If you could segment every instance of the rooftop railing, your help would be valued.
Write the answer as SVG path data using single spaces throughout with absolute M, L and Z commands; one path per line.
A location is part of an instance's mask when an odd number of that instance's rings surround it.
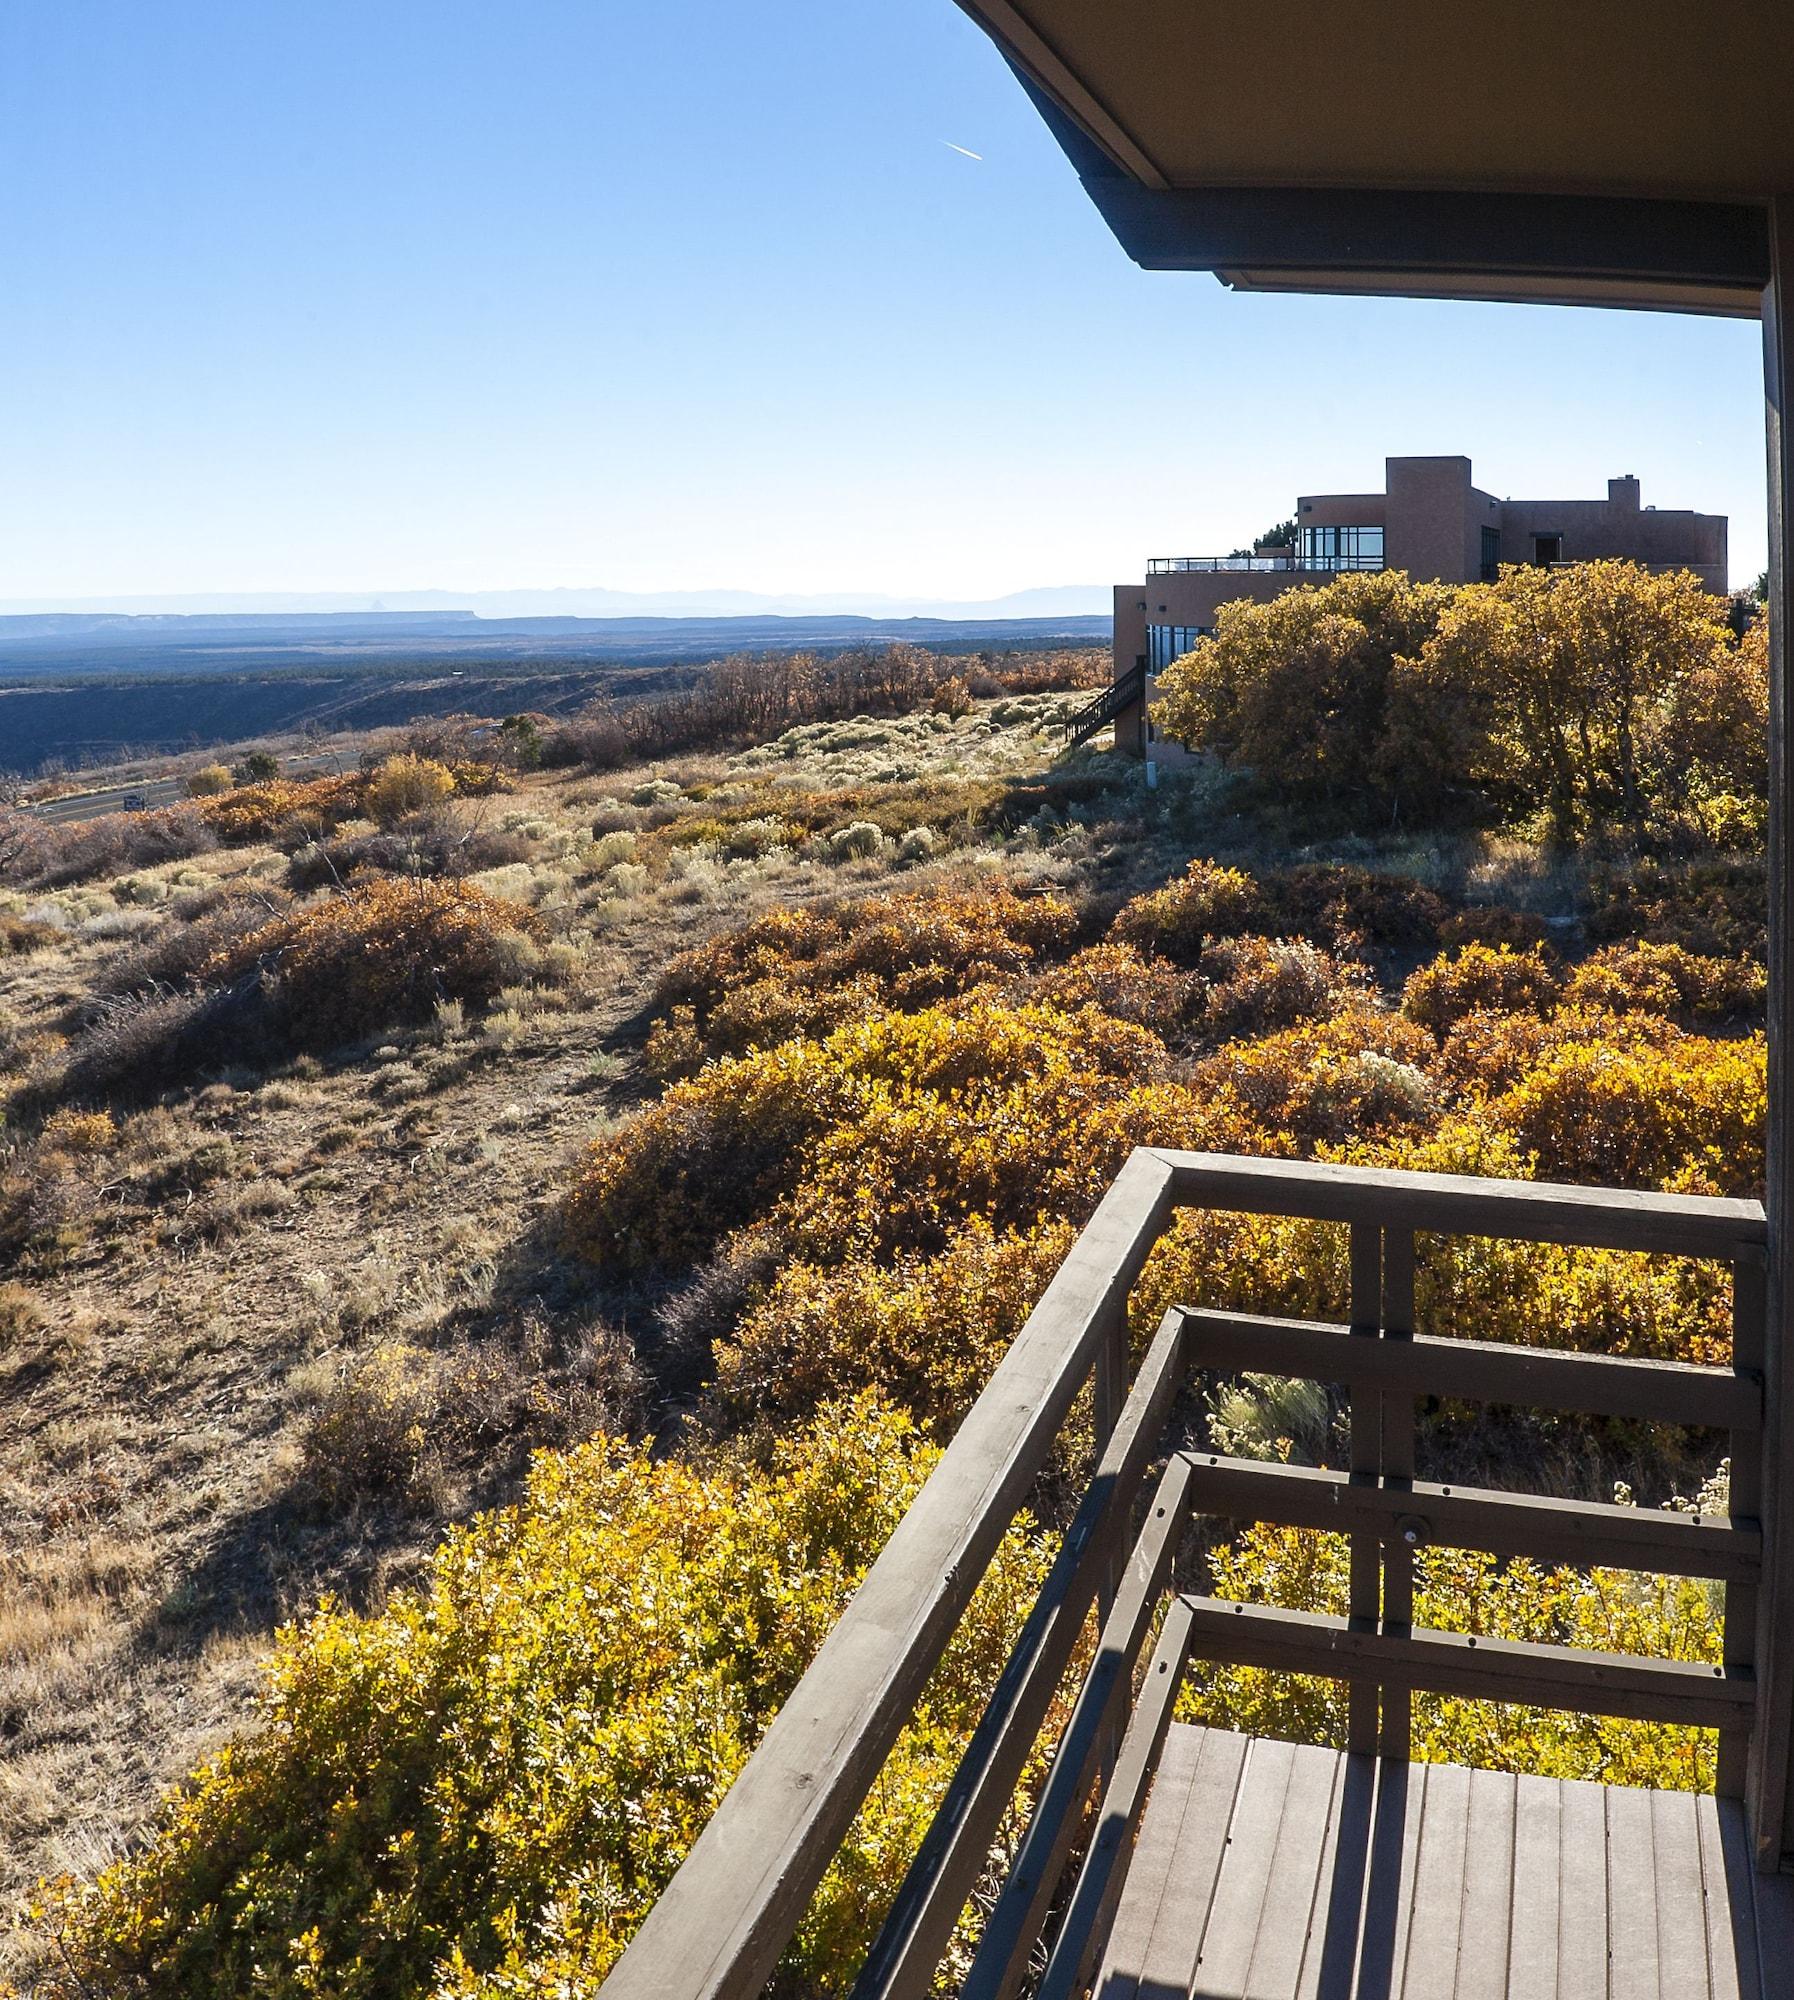
M 1386 566 L 1382 558 L 1348 556 L 1302 558 L 1292 549 L 1284 554 L 1217 557 L 1175 557 L 1150 559 L 1148 575 L 1189 572 L 1270 573 L 1293 571 L 1320 573 L 1336 573 L 1344 571 L 1380 571 Z
M 1717 1728 L 1719 1791 L 1742 1792 L 1756 1714 L 1752 1651 L 1763 1541 L 1760 1523 L 1765 1222 L 1759 1203 L 1142 1149 L 1131 1156 L 829 1637 L 605 1984 L 609 2000 L 750 2000 L 770 1976 L 1087 1381 L 1093 1383 L 1094 1473 L 1043 1586 L 861 1972 L 853 2000 L 922 2000 L 975 1889 L 1094 1606 L 1101 1633 L 960 1992 L 970 2000 L 1008 2000 L 1045 1954 L 1038 1995 L 1071 2000 L 1085 1983 L 1114 1913 L 1143 1805 L 1189 1661 L 1201 1658 L 1331 1676 L 1349 1684 L 1349 1747 L 1406 1760 L 1414 1690 Z M 1416 1236 L 1458 1235 L 1719 1260 L 1732 1271 L 1734 1353 L 1729 1369 L 1415 1333 Z M 1729 1514 L 1664 1512 L 1428 1482 L 1415 1476 L 1416 1402 L 1423 1396 L 1659 1421 L 1727 1433 L 1732 1454 Z M 1724 1581 L 1724 1662 L 1712 1665 L 1499 1641 L 1412 1625 L 1414 1553 L 1427 1544 Z M 1349 1233 L 1349 1323 L 1327 1324 L 1173 1306 L 1128 1385 L 1128 1292 L 1177 1207 L 1292 1217 L 1345 1225 Z M 1167 1431 L 1175 1398 L 1193 1371 L 1248 1368 L 1343 1385 L 1349 1422 L 1349 1467 L 1335 1471 L 1231 1458 L 1185 1445 Z M 1351 1543 L 1348 1615 L 1333 1617 L 1234 1603 L 1171 1587 L 1185 1528 L 1200 1516 L 1335 1530 Z M 1156 1622 L 1159 1634 L 1137 1696 L 1134 1675 Z

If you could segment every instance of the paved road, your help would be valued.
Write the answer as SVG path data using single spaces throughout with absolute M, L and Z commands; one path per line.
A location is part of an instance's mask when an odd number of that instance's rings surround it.
M 173 778 L 118 785 L 67 796 L 27 808 L 34 816 L 52 823 L 78 822 L 125 810 L 126 798 L 139 799 L 145 807 L 164 806 L 186 798 L 186 780 Z M 332 753 L 311 753 L 282 760 L 282 776 L 300 777 L 341 768 L 341 760 Z

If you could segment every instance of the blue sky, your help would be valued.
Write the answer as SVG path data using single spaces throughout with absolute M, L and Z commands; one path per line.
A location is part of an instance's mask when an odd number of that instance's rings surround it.
M 1599 494 L 1609 473 L 1638 472 L 1646 501 L 1729 512 L 1739 581 L 1765 560 L 1759 337 L 1752 324 L 1563 310 L 1233 296 L 1208 277 L 1140 273 L 1112 243 L 1012 77 L 951 0 L 663 0 L 651 7 L 571 0 L 5 0 L 0 41 L 0 601 L 126 593 L 602 586 L 969 597 L 1123 577 L 1153 554 L 1223 551 L 1286 513 L 1296 491 L 1377 485 L 1385 452 L 1465 451 L 1495 493 Z

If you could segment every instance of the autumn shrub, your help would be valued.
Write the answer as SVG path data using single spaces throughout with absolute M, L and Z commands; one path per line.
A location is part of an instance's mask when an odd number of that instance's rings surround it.
M 45 1122 L 41 1130 L 38 1143 L 43 1147 L 58 1149 L 76 1156 L 94 1156 L 110 1152 L 118 1142 L 118 1128 L 111 1114 L 103 1110 L 85 1110 L 69 1104 L 56 1110 Z
M 1427 1547 L 1416 1554 L 1415 1625 L 1520 1642 L 1717 1664 L 1722 1657 L 1723 1619 L 1713 1595 L 1695 1580 L 1549 1567 L 1525 1558 L 1500 1559 L 1475 1551 Z M 1664 1789 L 1707 1790 L 1713 1783 L 1714 1733 L 1677 1726 L 1631 1722 L 1570 1710 L 1529 1708 L 1416 1692 L 1412 1737 L 1417 1758 L 1572 1779 Z M 1179 1700 L 1182 1718 L 1254 1734 L 1345 1748 L 1345 1683 L 1216 1664 L 1195 1669 Z M 1215 1596 L 1343 1617 L 1349 1595 L 1350 1549 L 1345 1537 L 1265 1524 L 1251 1527 L 1211 1556 Z
M 1249 936 L 1217 942 L 1203 951 L 1200 970 L 1209 983 L 1200 1005 L 1199 1022 L 1204 1036 L 1215 1043 L 1262 1035 L 1335 1012 L 1353 996 L 1353 982 L 1347 967 L 1307 940 L 1273 940 Z
M 65 1882 L 46 1897 L 63 1964 L 52 1992 L 218 2000 L 252 1991 L 271 2000 L 431 2000 L 437 1995 L 540 1996 L 592 1991 L 602 1980 L 801 1673 L 935 1461 L 904 1418 L 862 1399 L 774 1441 L 763 1464 L 739 1454 L 696 1464 L 607 1440 L 538 1460 L 524 1501 L 454 1531 L 431 1560 L 425 1584 L 369 1619 L 326 1606 L 279 1635 L 258 1722 L 169 1798 L 140 1848 L 86 1886 Z M 791 1945 L 784 1976 L 806 1991 L 843 1989 L 928 1820 L 1043 1574 L 1045 1556 L 1024 1518 L 1014 1525 Z
M 292 1038 L 303 1046 L 328 1047 L 391 1025 L 429 1020 L 438 1004 L 451 999 L 482 1006 L 538 961 L 539 922 L 529 910 L 460 882 L 379 880 L 295 912 L 281 915 L 218 953 L 206 969 L 213 979 L 233 980 L 258 967 L 274 979 L 276 1004 Z
M 1767 1108 L 1765 1048 L 1761 1035 L 1734 1041 L 1679 1034 L 1661 1043 L 1621 1049 L 1599 1043 L 1564 1042 L 1546 1051 L 1528 1073 L 1490 1103 L 1488 1115 L 1536 1160 L 1539 1177 L 1620 1187 L 1682 1186 L 1691 1191 L 1761 1197 Z
M 1745 959 L 1721 959 L 1689 952 L 1680 945 L 1641 941 L 1601 948 L 1573 970 L 1563 993 L 1567 1005 L 1606 1008 L 1617 1012 L 1644 1011 L 1673 1017 L 1686 1023 L 1726 1020 L 1761 1014 L 1766 1000 L 1766 970 L 1761 964 Z
M 1592 941 L 1640 941 L 1677 944 L 1698 955 L 1759 960 L 1766 959 L 1768 903 L 1766 863 L 1762 857 L 1727 861 L 1666 862 L 1647 856 L 1628 867 L 1603 869 L 1594 874 L 1585 928 Z
M 1090 947 L 1026 979 L 1016 990 L 1034 1003 L 1070 1012 L 1091 1005 L 1113 1018 L 1133 1022 L 1165 1038 L 1172 1035 L 1201 1008 L 1206 990 L 1201 976 L 1122 943 L 1107 943 Z
M 1724 619 L 1724 606 L 1690 572 L 1656 573 L 1626 561 L 1595 561 L 1557 570 L 1509 565 L 1495 582 L 1451 591 L 1431 637 L 1396 663 L 1389 680 L 1387 737 L 1381 751 L 1387 796 L 1394 800 L 1410 766 L 1437 772 L 1440 795 L 1453 783 L 1507 813 L 1536 816 L 1553 843 L 1564 847 L 1613 827 L 1641 830 L 1654 797 L 1665 797 L 1689 775 L 1687 757 L 1672 739 L 1675 698 L 1691 677 L 1722 676 L 1737 658 Z
M 220 842 L 232 846 L 279 840 L 290 846 L 325 832 L 361 811 L 365 779 L 358 773 L 299 780 L 281 778 L 239 786 L 216 796 L 196 800 L 191 808 Z
M 831 1268 L 800 1260 L 788 1263 L 716 1351 L 716 1376 L 707 1397 L 717 1421 L 731 1427 L 791 1424 L 827 1402 L 870 1388 L 944 1441 L 980 1391 L 1068 1250 L 1074 1232 L 1066 1223 L 1050 1223 L 1022 1233 L 999 1233 L 975 1215 L 933 1256 L 904 1251 L 888 1264 L 861 1255 Z
M 1563 986 L 1538 945 L 1518 951 L 1508 945 L 1465 944 L 1417 969 L 1406 982 L 1402 997 L 1402 1013 L 1442 1041 L 1457 1021 L 1474 1012 L 1547 1014 L 1554 1008 Z
M 263 926 L 287 907 L 291 898 L 280 888 L 263 887 L 248 891 L 234 889 L 207 903 L 197 914 L 165 923 L 139 944 L 125 949 L 99 969 L 94 988 L 101 995 L 148 994 L 186 986 L 200 979 L 218 956 Z
M 1401 571 L 1342 575 L 1326 585 L 1291 589 L 1266 602 L 1242 600 L 1220 607 L 1215 633 L 1160 676 L 1153 717 L 1164 733 L 1250 770 L 1264 791 L 1312 812 L 1386 823 L 1408 801 L 1432 806 L 1443 788 L 1417 755 L 1396 771 L 1385 764 L 1391 677 L 1398 660 L 1420 653 L 1453 596 L 1444 586 L 1414 583 Z
M 450 809 L 418 811 L 398 826 L 359 834 L 344 833 L 305 843 L 288 855 L 286 885 L 298 892 L 346 884 L 358 878 L 380 873 L 410 876 L 464 876 L 529 860 L 535 844 L 521 831 L 461 822 Z
M 109 814 L 86 820 L 60 823 L 33 821 L 23 828 L 19 840 L 0 845 L 0 878 L 24 887 L 53 888 L 182 859 L 214 849 L 219 843 L 199 803 L 185 803 L 151 811 Z
M 777 909 L 671 960 L 657 984 L 656 1003 L 667 1018 L 650 1051 L 651 1064 L 663 1077 L 689 1073 L 704 1057 L 768 1047 L 799 1033 L 818 1034 L 881 1006 L 923 1007 L 983 983 L 1014 977 L 1070 945 L 1077 928 L 1076 913 L 1055 896 L 1024 897 L 999 886 L 981 890 L 927 890 L 856 899 L 820 909 Z
M 41 921 L 23 918 L 9 913 L 0 913 L 0 956 L 27 956 L 56 941 L 62 935 L 56 926 Z
M 1076 1015 L 976 998 L 957 1008 L 881 1014 L 839 1028 L 819 1042 L 798 1041 L 716 1062 L 592 1148 L 567 1197 L 563 1221 L 571 1246 L 600 1263 L 623 1269 L 687 1264 L 705 1255 L 727 1232 L 766 1217 L 815 1257 L 854 1250 L 935 1249 L 969 1213 L 1013 1229 L 1090 1204 L 1126 1139 L 1087 1132 L 1091 1114 L 1164 1061 L 1163 1044 L 1143 1030 L 1087 1010 Z
M 363 790 L 363 810 L 381 826 L 390 828 L 413 814 L 441 804 L 456 790 L 451 772 L 439 762 L 406 752 L 387 758 L 372 772 Z
M 1432 945 L 1449 912 L 1444 900 L 1417 882 L 1341 863 L 1298 864 L 1256 875 L 1200 858 L 1191 861 L 1184 876 L 1126 903 L 1111 927 L 1110 937 L 1190 967 L 1199 965 L 1204 948 L 1215 941 L 1249 935 L 1274 938 L 1305 937 L 1329 949 L 1365 946 L 1399 951 Z
M 1270 919 L 1279 934 L 1303 935 L 1334 948 L 1349 941 L 1380 950 L 1402 951 L 1433 948 L 1450 908 L 1438 894 L 1409 877 L 1380 873 L 1350 864 L 1315 862 L 1267 871 L 1260 877 Z
M 233 781 L 229 767 L 221 763 L 211 763 L 200 767 L 189 776 L 186 787 L 189 796 L 193 798 L 214 797 L 230 789 Z
M 1263 930 L 1270 916 L 1258 884 L 1243 870 L 1199 858 L 1190 861 L 1184 876 L 1128 902 L 1115 919 L 1109 937 L 1142 952 L 1162 955 L 1176 964 L 1194 969 L 1200 965 L 1203 949 L 1215 940 Z
M 1552 1051 L 1571 1044 L 1622 1055 L 1640 1046 L 1661 1046 L 1678 1038 L 1674 1024 L 1662 1017 L 1635 1011 L 1620 1015 L 1604 1008 L 1563 1005 L 1547 1017 L 1532 1013 L 1506 1014 L 1492 1010 L 1476 1010 L 1462 1017 L 1447 1033 L 1431 1071 L 1437 1081 L 1453 1095 L 1472 1099 L 1492 1096 L 1520 1081 Z
M 414 1502 L 428 1500 L 442 1401 L 436 1356 L 406 1343 L 388 1342 L 343 1367 L 302 1439 L 299 1485 L 314 1498 L 333 1508 L 387 1494 Z
M 1399 1017 L 1356 1005 L 1326 1020 L 1310 1022 L 1255 1040 L 1232 1043 L 1198 1063 L 1190 1084 L 1196 1095 L 1237 1105 L 1245 1123 L 1268 1135 L 1282 1135 L 1283 1143 L 1268 1149 L 1306 1152 L 1370 1135 L 1421 1134 L 1435 1125 L 1441 1109 L 1424 1067 L 1433 1050 L 1424 1032 Z

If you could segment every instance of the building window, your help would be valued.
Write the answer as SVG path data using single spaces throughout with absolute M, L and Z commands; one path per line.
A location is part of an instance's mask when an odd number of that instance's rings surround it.
M 1560 534 L 1535 534 L 1533 538 L 1533 565 L 1540 567 L 1550 567 L 1562 560 L 1562 538 Z
M 1301 568 L 1320 570 L 1380 570 L 1384 568 L 1384 529 L 1380 526 L 1334 526 L 1330 527 L 1304 527 L 1301 531 Z
M 1500 561 L 1500 531 L 1494 527 L 1483 526 L 1481 530 L 1481 557 L 1480 574 L 1482 582 L 1491 583 L 1498 580 Z
M 1147 627 L 1148 645 L 1148 672 L 1156 675 L 1177 659 L 1192 650 L 1200 639 L 1213 635 L 1213 627 L 1162 625 L 1152 624 Z

